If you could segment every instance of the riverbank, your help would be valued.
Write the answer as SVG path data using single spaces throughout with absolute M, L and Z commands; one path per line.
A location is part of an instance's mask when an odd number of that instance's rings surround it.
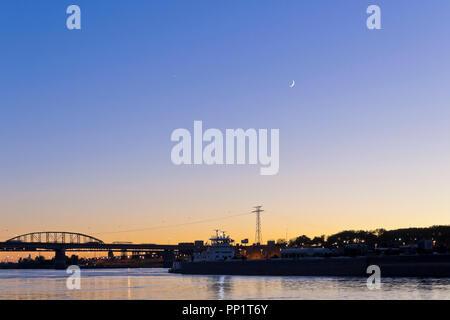
M 163 263 L 158 261 L 159 262 L 127 262 L 123 263 L 111 262 L 113 263 L 104 262 L 96 264 L 76 264 L 82 269 L 114 269 L 137 268 L 163 268 Z M 0 269 L 7 269 L 12 270 L 16 269 L 21 270 L 28 270 L 37 269 L 35 270 L 44 269 L 55 269 L 55 265 L 50 261 L 47 263 L 0 263 Z M 68 267 L 71 264 L 67 264 Z

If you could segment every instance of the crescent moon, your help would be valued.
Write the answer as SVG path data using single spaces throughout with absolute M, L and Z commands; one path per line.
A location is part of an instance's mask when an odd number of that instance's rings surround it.
M 291 88 L 293 88 L 295 85 L 295 80 L 292 80 L 292 83 L 288 86 Z

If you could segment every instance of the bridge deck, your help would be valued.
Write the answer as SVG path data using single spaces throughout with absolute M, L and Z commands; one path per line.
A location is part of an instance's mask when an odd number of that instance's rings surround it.
M 125 250 L 130 251 L 151 251 L 188 249 L 187 250 L 196 248 L 193 246 L 168 245 L 150 244 L 122 244 L 90 243 L 35 243 L 13 242 L 0 242 L 0 251 L 53 251 L 57 250 L 76 251 L 121 251 Z

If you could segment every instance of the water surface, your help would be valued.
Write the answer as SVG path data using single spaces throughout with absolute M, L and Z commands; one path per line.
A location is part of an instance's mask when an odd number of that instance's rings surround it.
M 81 271 L 81 290 L 68 290 L 66 284 L 68 274 L 63 270 L 0 270 L 0 299 L 100 299 L 104 300 L 113 299 L 450 299 L 450 279 L 382 278 L 382 285 L 380 290 L 368 290 L 365 278 L 313 277 L 259 276 L 211 276 L 168 274 L 167 269 L 87 269 Z

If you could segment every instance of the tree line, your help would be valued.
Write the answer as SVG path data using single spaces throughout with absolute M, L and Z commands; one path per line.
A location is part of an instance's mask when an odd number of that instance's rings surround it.
M 328 247 L 340 247 L 349 244 L 364 244 L 370 247 L 398 247 L 412 244 L 416 244 L 421 240 L 432 240 L 435 246 L 450 247 L 450 226 L 434 226 L 426 228 L 405 228 L 392 230 L 378 229 L 370 231 L 358 230 L 346 230 L 327 236 L 323 235 L 310 238 L 304 234 L 292 239 L 288 242 L 284 239 L 279 239 L 276 244 L 280 246 L 299 247 L 315 246 Z

